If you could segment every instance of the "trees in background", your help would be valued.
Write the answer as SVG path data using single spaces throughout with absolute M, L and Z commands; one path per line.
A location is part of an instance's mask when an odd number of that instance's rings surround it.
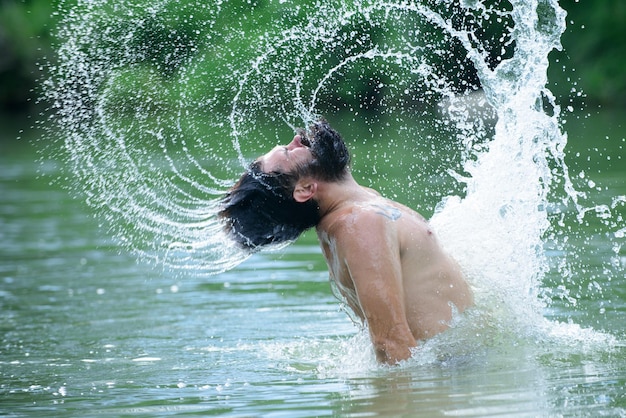
M 297 8 L 286 15 L 282 2 L 263 0 L 252 2 L 230 0 L 221 4 L 222 19 L 212 22 L 211 31 L 214 38 L 207 42 L 202 32 L 197 30 L 204 22 L 212 19 L 214 11 L 210 6 L 202 10 L 183 1 L 173 2 L 159 20 L 150 21 L 136 39 L 146 53 L 143 58 L 147 64 L 144 70 L 126 74 L 127 82 L 135 86 L 155 81 L 155 74 L 166 79 L 170 77 L 182 60 L 189 58 L 195 51 L 188 46 L 200 45 L 215 61 L 204 64 L 206 73 L 227 72 L 235 64 L 245 62 L 256 53 L 242 37 L 232 36 L 233 30 L 248 34 L 255 38 L 274 28 L 279 21 L 289 25 L 305 23 Z M 568 12 L 568 28 L 562 39 L 564 51 L 552 53 L 550 73 L 551 87 L 562 102 L 582 101 L 620 107 L 626 105 L 626 73 L 621 62 L 626 55 L 626 3 L 621 0 L 606 0 L 590 4 L 590 0 L 561 0 L 561 4 Z M 65 0 L 60 8 L 58 0 L 0 0 L 0 112 L 31 112 L 39 96 L 40 79 L 45 76 L 46 62 L 54 59 L 54 28 L 76 0 Z M 385 74 L 367 73 L 358 76 L 373 81 L 361 88 L 373 87 L 368 91 L 336 93 L 346 102 L 353 100 L 376 101 L 376 81 Z M 372 37 L 382 28 L 354 28 L 356 30 L 369 30 Z M 115 14 L 114 1 L 109 12 Z M 139 14 L 142 2 L 136 1 Z M 470 81 L 472 74 L 463 74 Z M 194 90 L 201 93 L 202 87 Z

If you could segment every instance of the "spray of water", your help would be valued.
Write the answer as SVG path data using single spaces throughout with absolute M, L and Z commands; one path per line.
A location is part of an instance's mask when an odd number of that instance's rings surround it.
M 281 1 L 269 6 L 276 30 L 264 33 L 244 24 L 263 15 L 222 2 L 125 1 L 85 0 L 70 8 L 61 6 L 66 16 L 59 30 L 58 59 L 46 86 L 76 190 L 98 211 L 104 227 L 133 250 L 168 267 L 212 275 L 234 267 L 247 256 L 226 238 L 215 216 L 218 200 L 251 158 L 288 136 L 295 126 L 304 126 L 321 115 L 348 115 L 382 137 L 406 138 L 402 142 L 372 145 L 376 154 L 406 152 L 412 137 L 420 137 L 420 150 L 415 144 L 413 178 L 390 181 L 394 189 L 408 193 L 418 187 L 412 182 L 421 176 L 424 183 L 445 177 L 454 181 L 419 192 L 439 201 L 432 222 L 447 249 L 458 259 L 475 285 L 478 305 L 489 306 L 489 322 L 510 323 L 524 335 L 568 333 L 544 322 L 541 315 L 547 301 L 540 284 L 550 265 L 545 255 L 546 241 L 558 247 L 563 238 L 553 227 L 567 207 L 584 218 L 586 211 L 570 179 L 564 155 L 567 137 L 560 128 L 559 107 L 547 86 L 548 53 L 560 48 L 559 39 L 565 28 L 565 13 L 554 0 L 513 0 L 495 3 L 481 0 L 402 2 L 378 1 L 338 5 L 327 1 L 299 7 Z M 430 167 L 428 153 L 448 156 Z M 240 13 L 237 25 L 231 23 L 233 10 Z M 371 178 L 376 174 L 376 157 L 372 161 Z

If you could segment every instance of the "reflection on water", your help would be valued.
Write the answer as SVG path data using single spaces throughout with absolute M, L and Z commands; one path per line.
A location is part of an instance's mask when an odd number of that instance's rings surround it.
M 555 298 L 549 313 L 554 319 L 595 324 L 619 337 L 615 344 L 560 344 L 489 331 L 487 326 L 474 336 L 456 329 L 419 349 L 414 359 L 395 369 L 376 365 L 368 337 L 355 328 L 330 294 L 325 264 L 311 236 L 277 254 L 256 255 L 234 270 L 209 279 L 177 276 L 137 261 L 106 235 L 81 201 L 72 199 L 57 185 L 38 175 L 33 153 L 11 149 L 1 157 L 0 180 L 0 390 L 2 415 L 16 416 L 45 415 L 62 416 L 109 415 L 157 415 L 178 413 L 242 416 L 286 415 L 291 416 L 356 416 L 369 415 L 474 416 L 499 415 L 551 416 L 566 415 L 624 416 L 626 409 L 623 387 L 626 383 L 626 349 L 623 343 L 623 315 L 626 298 L 622 290 L 623 277 L 595 278 L 604 290 L 606 311 L 599 313 L 597 300 L 581 298 L 577 307 Z M 598 180 L 621 194 L 624 185 L 611 183 L 614 173 Z M 61 165 L 49 160 L 44 169 L 55 173 Z

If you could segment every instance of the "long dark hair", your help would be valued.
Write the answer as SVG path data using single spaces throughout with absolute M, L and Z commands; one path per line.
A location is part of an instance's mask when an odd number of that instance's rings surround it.
M 259 162 L 254 162 L 228 193 L 223 197 L 218 217 L 224 220 L 227 233 L 243 248 L 255 251 L 266 245 L 286 242 L 295 240 L 301 233 L 317 224 L 320 219 L 318 203 L 312 200 L 302 203 L 297 202 L 293 197 L 293 192 L 298 175 L 278 172 L 265 173 L 261 171 Z

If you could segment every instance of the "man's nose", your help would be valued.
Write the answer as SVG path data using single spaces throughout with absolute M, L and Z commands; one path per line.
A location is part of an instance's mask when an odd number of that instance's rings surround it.
M 296 148 L 301 147 L 303 146 L 301 142 L 301 136 L 299 135 L 295 135 L 293 139 L 287 146 L 287 147 L 288 150 L 292 150 Z

